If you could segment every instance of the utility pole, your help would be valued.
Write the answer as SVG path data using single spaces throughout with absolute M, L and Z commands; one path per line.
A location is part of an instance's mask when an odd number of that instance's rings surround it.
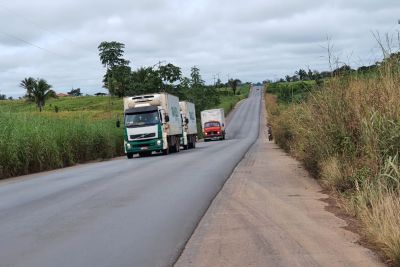
M 160 61 L 159 61 L 151 67 L 153 68 L 156 66 L 157 64 L 159 69 L 161 65 L 161 64 L 167 62 L 164 60 Z

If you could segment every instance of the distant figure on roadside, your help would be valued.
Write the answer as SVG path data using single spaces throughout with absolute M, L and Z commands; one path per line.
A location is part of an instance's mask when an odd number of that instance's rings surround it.
M 271 125 L 269 124 L 267 125 L 268 129 L 268 140 L 271 141 L 273 140 L 272 129 Z

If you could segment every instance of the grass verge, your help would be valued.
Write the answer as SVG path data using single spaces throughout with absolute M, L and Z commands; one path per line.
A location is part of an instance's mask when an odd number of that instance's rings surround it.
M 400 266 L 400 165 L 399 157 L 400 145 L 400 73 L 397 61 L 383 63 L 378 75 L 368 77 L 356 75 L 329 79 L 321 89 L 311 93 L 305 102 L 286 105 L 278 104 L 277 96 L 266 94 L 266 102 L 269 121 L 272 127 L 276 143 L 301 161 L 304 165 L 316 178 L 320 179 L 322 185 L 336 193 L 347 212 L 359 219 L 362 226 L 362 233 L 388 260 L 392 265 Z

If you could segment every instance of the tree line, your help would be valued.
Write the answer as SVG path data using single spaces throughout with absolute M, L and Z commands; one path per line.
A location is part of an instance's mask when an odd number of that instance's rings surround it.
M 361 66 L 355 69 L 350 66 L 346 64 L 337 67 L 331 71 L 322 71 L 320 72 L 316 70 L 311 70 L 309 67 L 307 70 L 301 68 L 297 71 L 295 71 L 294 75 L 287 75 L 283 78 L 279 78 L 278 82 L 289 82 L 304 81 L 313 80 L 317 81 L 317 84 L 326 78 L 337 76 L 341 76 L 351 74 L 353 73 L 364 74 L 372 73 L 378 70 L 380 66 L 393 62 L 400 62 L 400 52 L 396 53 L 391 53 L 381 61 L 379 61 L 374 64 Z M 271 83 L 271 81 L 267 80 L 263 82 Z
M 100 61 L 106 70 L 103 79 L 103 87 L 107 89 L 110 95 L 121 97 L 131 95 L 136 95 L 161 92 L 167 92 L 176 95 L 183 100 L 187 100 L 195 102 L 197 112 L 220 104 L 220 94 L 216 88 L 228 86 L 232 89 L 233 94 L 237 94 L 237 89 L 241 82 L 239 79 L 230 79 L 225 86 L 219 79 L 214 85 L 206 85 L 200 73 L 200 69 L 196 66 L 191 67 L 190 76 L 186 77 L 182 75 L 181 68 L 171 63 L 162 64 L 161 62 L 149 67 L 140 67 L 133 71 L 129 65 L 130 61 L 124 58 L 125 48 L 125 44 L 114 41 L 108 42 L 104 41 L 98 46 Z
M 230 79 L 224 85 L 219 78 L 214 85 L 206 85 L 200 73 L 200 69 L 196 66 L 191 67 L 190 76 L 186 77 L 182 75 L 181 68 L 171 63 L 162 64 L 161 62 L 150 67 L 140 67 L 134 70 L 129 66 L 130 61 L 124 58 L 125 50 L 125 44 L 114 41 L 109 42 L 105 41 L 99 44 L 98 48 L 100 61 L 106 70 L 102 80 L 104 89 L 105 87 L 111 96 L 120 97 L 131 95 L 136 95 L 161 92 L 167 92 L 176 95 L 183 100 L 188 100 L 194 102 L 198 111 L 218 105 L 220 102 L 220 94 L 217 88 L 226 87 L 230 87 L 233 94 L 236 94 L 241 83 L 240 79 Z M 41 112 L 45 104 L 48 99 L 57 97 L 56 93 L 45 79 L 29 77 L 24 79 L 20 82 L 20 86 L 26 90 L 25 99 L 35 103 Z M 82 96 L 80 88 L 72 88 L 67 94 L 70 96 Z M 0 95 L 0 100 L 6 99 L 6 95 Z M 106 95 L 103 93 L 98 93 L 95 95 Z

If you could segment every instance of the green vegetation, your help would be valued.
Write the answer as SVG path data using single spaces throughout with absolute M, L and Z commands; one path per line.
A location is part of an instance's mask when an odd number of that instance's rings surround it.
M 83 111 L 95 111 L 100 112 L 117 111 L 121 113 L 122 99 L 117 97 L 101 96 L 83 96 L 79 97 L 62 97 L 49 99 L 46 103 L 48 104 L 43 108 L 43 111 L 48 112 L 55 112 L 54 107 L 57 106 L 60 112 Z M 17 100 L 9 101 L 5 100 L 5 101 L 0 102 L 0 112 L 35 112 L 39 111 L 35 104 L 35 103 L 24 100 Z
M 27 100 L 1 100 L 0 105 L 0 179 L 15 176 L 69 166 L 78 163 L 94 160 L 105 159 L 117 156 L 123 155 L 123 130 L 115 127 L 116 117 L 123 115 L 123 107 L 122 98 L 106 96 L 88 96 L 70 97 L 49 98 L 41 113 L 35 103 Z M 220 106 L 225 108 L 226 114 L 241 99 L 247 96 L 249 85 L 240 86 L 240 94 L 234 96 L 229 89 L 219 89 L 211 88 L 206 91 L 200 90 L 187 95 L 194 98 L 198 113 L 202 110 L 201 103 L 208 108 Z M 212 89 L 216 94 L 213 99 L 218 102 L 211 103 L 205 93 Z
M 217 108 L 223 108 L 226 115 L 230 114 L 229 113 L 235 106 L 239 101 L 244 99 L 248 97 L 250 86 L 249 84 L 245 84 L 240 86 L 239 85 L 239 90 L 234 95 L 229 89 L 225 88 L 219 89 L 219 93 L 221 94 L 221 101 Z
M 277 96 L 279 102 L 282 103 L 300 102 L 304 101 L 313 90 L 317 89 L 317 83 L 313 80 L 309 80 L 307 81 L 285 82 L 280 82 L 268 84 L 267 93 L 273 94 Z
M 0 112 L 0 178 L 3 178 L 64 167 L 87 161 L 114 157 L 123 154 L 123 134 L 122 130 L 115 127 L 114 121 L 92 121 L 85 118 L 69 118 L 54 116 L 49 116 L 25 113 L 10 113 Z
M 0 109 L 0 179 L 8 177 L 64 167 L 91 160 L 105 159 L 118 156 L 123 154 L 123 130 L 115 127 L 116 119 L 124 114 L 122 96 L 166 92 L 176 95 L 182 100 L 189 100 L 195 104 L 200 128 L 200 114 L 202 110 L 219 107 L 224 108 L 227 115 L 236 103 L 247 96 L 250 86 L 249 84 L 240 85 L 240 80 L 232 80 L 236 84 L 231 84 L 232 91 L 227 88 L 218 80 L 217 86 L 207 86 L 202 79 L 199 68 L 195 66 L 191 68 L 190 78 L 182 77 L 180 68 L 169 63 L 165 65 L 158 64 L 158 68 L 150 67 L 142 67 L 133 72 L 129 66 L 129 61 L 123 58 L 125 45 L 117 42 L 102 42 L 98 47 L 101 62 L 106 69 L 103 81 L 111 96 L 83 96 L 79 87 L 68 92 L 68 97 L 55 97 L 55 92 L 51 90 L 51 86 L 43 79 L 24 78 L 19 85 L 26 90 L 25 98 L 20 100 L 5 100 L 7 96 L 1 96 Z
M 395 265 L 400 266 L 400 108 L 400 74 L 398 57 L 392 57 L 381 64 L 378 70 L 374 69 L 374 75 L 352 73 L 351 75 L 338 75 L 326 80 L 320 90 L 315 90 L 304 102 L 281 105 L 280 91 L 267 90 L 277 95 L 266 94 L 266 99 L 269 121 L 272 126 L 275 141 L 287 151 L 303 162 L 305 166 L 314 176 L 320 180 L 322 185 L 336 194 L 345 209 L 361 221 L 364 236 Z

